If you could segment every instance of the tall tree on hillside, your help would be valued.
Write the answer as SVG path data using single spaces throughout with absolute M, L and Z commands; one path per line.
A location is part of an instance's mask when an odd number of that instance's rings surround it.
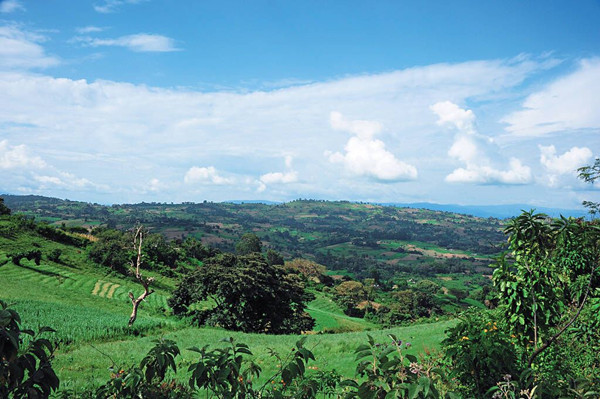
M 143 293 L 136 298 L 130 290 L 129 297 L 132 303 L 132 311 L 128 325 L 131 327 L 134 323 L 137 317 L 138 309 L 142 301 L 154 292 L 154 290 L 150 289 L 150 284 L 154 281 L 154 277 L 145 277 L 141 274 L 142 254 L 142 248 L 144 231 L 143 226 L 139 226 L 134 230 L 133 247 L 137 254 L 135 262 L 131 260 L 131 271 L 134 275 L 137 281 L 141 284 L 144 289 Z
M 248 255 L 254 253 L 261 253 L 262 249 L 262 245 L 260 239 L 256 234 L 252 233 L 245 233 L 240 239 L 238 243 L 236 244 L 235 249 L 237 255 Z
M 0 199 L 0 215 L 10 215 L 11 211 L 4 203 L 4 200 L 1 196 Z

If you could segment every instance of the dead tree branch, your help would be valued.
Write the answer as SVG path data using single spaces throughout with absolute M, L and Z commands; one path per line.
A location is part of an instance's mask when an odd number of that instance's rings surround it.
M 132 273 L 134 273 L 136 280 L 144 287 L 144 292 L 136 298 L 130 290 L 129 297 L 131 300 L 133 308 L 128 324 L 130 328 L 136 320 L 139 306 L 142 301 L 155 291 L 150 288 L 150 284 L 155 280 L 152 277 L 148 278 L 142 276 L 140 268 L 142 261 L 143 226 L 138 226 L 135 231 L 134 235 L 133 246 L 137 253 L 137 257 L 135 263 L 132 260 L 131 265 Z

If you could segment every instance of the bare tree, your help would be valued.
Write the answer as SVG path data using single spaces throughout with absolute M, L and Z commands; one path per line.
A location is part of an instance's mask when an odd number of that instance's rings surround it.
M 129 291 L 129 297 L 131 300 L 133 308 L 128 324 L 131 328 L 137 317 L 137 314 L 140 303 L 147 297 L 155 291 L 150 288 L 150 284 L 154 281 L 154 277 L 143 277 L 141 273 L 140 268 L 142 261 L 143 226 L 138 226 L 135 230 L 134 234 L 133 245 L 134 248 L 137 252 L 137 257 L 135 263 L 132 259 L 131 266 L 131 273 L 135 275 L 136 280 L 143 286 L 144 292 L 135 299 L 133 292 Z

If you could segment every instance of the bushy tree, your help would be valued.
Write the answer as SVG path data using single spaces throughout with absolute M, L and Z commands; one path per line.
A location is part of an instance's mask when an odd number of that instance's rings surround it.
M 367 291 L 362 283 L 357 281 L 352 280 L 340 283 L 339 285 L 335 287 L 335 299 L 342 308 L 346 314 L 353 316 L 363 316 L 364 312 L 358 309 L 357 306 L 362 302 L 368 299 L 368 295 Z
M 132 254 L 128 247 L 129 243 L 124 233 L 120 231 L 111 229 L 104 229 L 94 233 L 97 240 L 89 247 L 88 254 L 90 259 L 99 264 L 107 267 L 119 273 L 124 274 L 127 272 L 127 268 L 131 260 Z
M 11 210 L 4 204 L 4 200 L 1 196 L 0 198 L 0 215 L 9 215 L 11 214 Z
M 280 253 L 272 249 L 269 249 L 266 254 L 266 259 L 270 266 L 271 265 L 284 265 L 284 260 Z
M 297 258 L 291 261 L 286 262 L 285 266 L 289 269 L 297 272 L 301 274 L 310 280 L 317 282 L 321 282 L 326 271 L 326 267 L 313 261 L 301 258 Z
M 312 299 L 311 295 L 305 292 L 303 284 L 297 275 L 287 273 L 283 267 L 271 265 L 258 253 L 242 256 L 237 256 L 230 254 L 222 254 L 208 260 L 194 272 L 184 277 L 168 303 L 176 314 L 189 314 L 189 306 L 193 303 L 210 299 L 217 305 L 213 309 L 196 313 L 200 324 L 218 325 L 231 330 L 279 334 L 300 332 L 313 329 L 314 321 L 305 311 L 306 302 Z
M 236 245 L 235 250 L 237 255 L 248 255 L 254 253 L 261 253 L 262 249 L 262 245 L 260 240 L 256 234 L 252 233 L 245 233 L 240 239 Z

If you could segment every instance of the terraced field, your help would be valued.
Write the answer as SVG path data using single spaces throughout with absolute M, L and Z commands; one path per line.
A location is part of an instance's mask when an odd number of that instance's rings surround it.
M 194 328 L 165 314 L 167 293 L 160 291 L 151 295 L 142 307 L 134 328 L 127 328 L 130 305 L 127 290 L 137 288 L 133 283 L 112 277 L 100 275 L 89 270 L 81 270 L 45 263 L 38 266 L 29 261 L 23 261 L 20 267 L 6 261 L 0 268 L 0 298 L 12 304 L 24 320 L 23 327 L 37 329 L 42 326 L 50 326 L 58 330 L 51 337 L 60 344 L 54 363 L 63 389 L 80 389 L 105 382 L 110 374 L 109 369 L 113 364 L 112 359 L 116 359 L 120 368 L 138 362 L 153 345 L 152 340 L 163 337 L 175 340 L 182 350 L 180 365 L 182 369 L 194 359 L 194 354 L 184 348 L 218 343 L 220 339 L 232 336 L 238 341 L 248 344 L 267 375 L 276 371 L 276 364 L 269 354 L 269 348 L 285 354 L 300 336 L 295 335 L 277 336 L 237 333 L 214 328 Z M 392 333 L 412 343 L 411 353 L 437 347 L 444 336 L 444 330 L 453 324 L 449 321 L 380 331 L 371 323 L 344 315 L 336 304 L 321 295 L 309 304 L 308 312 L 317 320 L 317 331 L 355 331 L 338 334 L 316 334 L 308 336 L 307 345 L 314 350 L 317 360 L 310 366 L 319 369 L 335 369 L 343 374 L 353 375 L 355 366 L 353 350 L 366 340 L 366 331 L 382 342 L 388 339 L 387 334 Z M 5 254 L 0 253 L 0 257 L 7 261 Z

